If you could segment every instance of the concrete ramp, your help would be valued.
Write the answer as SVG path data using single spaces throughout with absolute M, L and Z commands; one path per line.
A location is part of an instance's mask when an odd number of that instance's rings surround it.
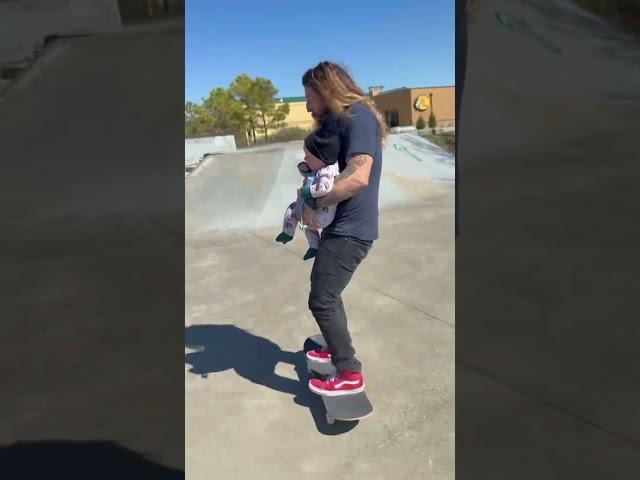
M 42 55 L 11 87 L 0 100 L 0 129 L 2 133 L 2 156 L 5 161 L 0 164 L 0 175 L 10 180 L 0 191 L 2 217 L 20 222 L 95 216 L 106 214 L 164 214 L 170 208 L 176 216 L 183 213 L 175 208 L 181 205 L 182 191 L 178 182 L 172 190 L 167 188 L 166 175 L 172 171 L 181 176 L 183 150 L 176 147 L 175 134 L 182 129 L 182 117 L 158 126 L 136 116 L 136 111 L 147 111 L 152 118 L 166 118 L 169 113 L 180 109 L 181 98 L 167 97 L 165 87 L 176 83 L 175 73 L 167 71 L 162 56 L 172 60 L 183 53 L 181 25 L 169 25 L 155 31 L 133 31 L 59 40 L 50 44 Z M 109 62 L 97 62 L 95 58 L 110 58 Z M 122 114 L 129 109 L 133 112 L 127 116 Z M 167 200 L 161 205 L 157 199 Z
M 454 167 L 455 157 L 434 144 L 414 133 L 390 134 L 386 140 L 383 155 L 383 172 L 390 172 L 400 176 L 419 179 L 430 179 L 448 182 L 454 182 Z
M 194 169 L 208 155 L 231 152 L 236 151 L 235 139 L 233 135 L 220 136 L 196 138 L 191 138 L 185 139 L 185 169 Z
M 547 151 L 566 148 L 570 137 L 575 144 L 586 145 L 585 139 L 589 139 L 588 152 L 601 151 L 603 156 L 610 156 L 613 141 L 602 142 L 595 139 L 622 135 L 635 118 L 640 78 L 640 42 L 635 38 L 615 30 L 604 20 L 581 9 L 570 1 L 552 0 L 487 0 L 474 3 L 473 15 L 469 20 L 469 46 L 466 84 L 459 123 L 459 170 L 471 184 L 471 172 L 522 165 L 527 169 L 531 161 L 538 165 L 550 163 L 549 168 L 558 168 Z M 612 116 L 609 109 L 617 112 Z
M 186 208 L 185 219 L 187 235 L 212 231 L 236 229 L 247 230 L 280 225 L 286 205 L 295 200 L 295 193 L 302 181 L 295 165 L 303 159 L 302 141 L 278 144 L 210 157 L 186 181 Z M 381 209 L 395 205 L 419 203 L 441 186 L 447 183 L 450 187 L 454 180 L 454 156 L 414 133 L 401 133 L 388 135 L 383 150 L 383 168 L 379 205 Z
M 0 277 L 3 299 L 3 391 L 11 393 L 0 414 L 2 446 L 45 439 L 59 452 L 90 456 L 113 442 L 123 448 L 114 450 L 135 458 L 138 454 L 174 469 L 184 469 L 182 395 L 170 391 L 171 380 L 180 375 L 180 341 L 183 304 L 175 294 L 183 289 L 184 263 L 176 252 L 182 244 L 183 186 L 181 181 L 183 147 L 176 135 L 183 131 L 183 80 L 179 75 L 184 56 L 184 32 L 182 21 L 145 25 L 145 31 L 132 30 L 52 41 L 38 59 L 0 96 L 0 243 L 3 255 Z M 39 401 L 37 414 L 27 406 Z M 166 353 L 172 350 L 178 355 L 169 361 Z M 132 428 L 144 422 L 153 429 Z M 164 476 L 155 469 L 148 478 Z M 36 478 L 21 470 L 22 478 Z M 97 477 L 81 469 L 87 478 Z M 46 447 L 36 451 L 46 456 Z M 24 361 L 27 347 L 30 359 Z
M 193 229 L 218 230 L 228 228 L 240 228 L 260 223 L 262 211 L 269 202 L 272 191 L 276 185 L 285 183 L 292 184 L 298 171 L 293 172 L 291 178 L 278 182 L 281 171 L 287 171 L 281 167 L 287 149 L 281 147 L 262 151 L 218 155 L 207 158 L 204 163 L 188 180 L 186 186 L 186 224 Z

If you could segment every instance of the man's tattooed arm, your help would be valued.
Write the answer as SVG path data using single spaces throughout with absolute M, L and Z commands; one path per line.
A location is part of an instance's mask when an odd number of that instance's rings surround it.
M 349 161 L 345 169 L 334 179 L 334 183 L 332 191 L 326 196 L 316 199 L 316 207 L 320 208 L 328 206 L 350 198 L 368 185 L 373 159 L 370 155 L 354 155 Z

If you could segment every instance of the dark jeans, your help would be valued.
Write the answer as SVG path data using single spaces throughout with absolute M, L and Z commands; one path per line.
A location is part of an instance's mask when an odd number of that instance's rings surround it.
M 332 362 L 338 371 L 361 371 L 361 363 L 354 357 L 355 353 L 347 326 L 347 320 L 341 295 L 361 261 L 365 258 L 372 246 L 372 242 L 368 242 L 351 237 L 326 235 L 322 239 L 314 263 L 311 274 L 311 289 L 309 297 L 309 307 L 327 343 L 332 358 Z

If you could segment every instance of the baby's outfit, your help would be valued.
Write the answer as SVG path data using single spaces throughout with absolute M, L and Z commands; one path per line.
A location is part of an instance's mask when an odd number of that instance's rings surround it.
M 312 198 L 319 198 L 325 196 L 332 190 L 334 179 L 340 173 L 338 164 L 334 163 L 314 172 L 314 171 L 304 174 L 304 182 L 303 189 L 308 187 Z M 315 231 L 304 227 L 304 229 L 310 248 L 318 250 L 319 246 L 321 229 L 326 227 L 333 221 L 337 205 L 335 205 L 314 210 L 314 219 L 320 230 Z M 294 236 L 298 221 L 302 219 L 302 211 L 305 200 L 299 195 L 297 200 L 289 205 L 285 213 L 283 224 L 283 232 L 291 237 Z
M 302 187 L 298 192 L 298 196 L 295 202 L 290 204 L 285 213 L 282 232 L 277 236 L 276 241 L 285 244 L 293 238 L 298 222 L 302 222 L 303 209 L 305 202 L 313 203 L 316 199 L 327 195 L 332 191 L 335 177 L 339 175 L 339 165 L 338 158 L 340 150 L 341 124 L 340 117 L 336 114 L 327 114 L 323 119 L 319 129 L 306 137 L 304 143 L 305 152 L 318 160 L 317 164 L 324 163 L 324 167 L 316 171 L 312 171 L 306 162 L 300 162 L 297 168 L 304 178 Z M 304 256 L 304 261 L 315 257 L 320 245 L 320 233 L 322 229 L 330 225 L 335 216 L 337 204 L 324 208 L 315 208 L 315 205 L 310 205 L 314 210 L 314 220 L 319 230 L 312 230 L 301 224 L 309 243 L 309 248 Z

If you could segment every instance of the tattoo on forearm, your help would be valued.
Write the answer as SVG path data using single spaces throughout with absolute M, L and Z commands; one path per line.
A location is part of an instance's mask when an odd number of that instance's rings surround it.
M 343 180 L 354 174 L 358 168 L 366 164 L 367 160 L 367 156 L 363 155 L 358 155 L 351 158 L 347 166 L 334 180 L 334 182 Z
M 353 157 L 349 162 L 349 166 L 354 165 L 357 167 L 360 167 L 364 165 L 367 161 L 367 157 L 363 155 Z
M 357 168 L 356 166 L 352 165 L 348 165 L 340 174 L 336 179 L 337 180 L 343 180 L 352 175 L 356 172 Z
M 371 159 L 368 155 L 356 155 L 350 159 L 347 166 L 339 175 L 334 178 L 334 186 L 338 183 L 340 183 L 340 187 L 331 191 L 327 196 L 318 198 L 316 200 L 316 207 L 325 207 L 329 205 L 335 204 L 354 195 L 362 187 L 356 182 L 351 182 L 343 185 L 341 181 L 345 180 L 353 175 Z

